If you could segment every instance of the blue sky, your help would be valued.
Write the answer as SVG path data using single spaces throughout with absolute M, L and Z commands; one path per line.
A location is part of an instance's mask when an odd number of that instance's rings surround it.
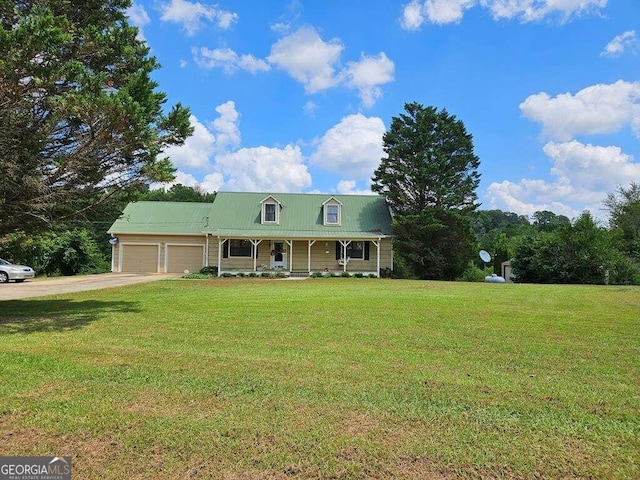
M 632 0 L 415 0 L 406 3 L 387 0 L 347 1 L 342 0 L 242 1 L 136 0 L 127 13 L 163 67 L 153 74 L 168 97 L 168 106 L 180 102 L 190 107 L 195 133 L 184 146 L 167 151 L 178 171 L 176 182 L 208 190 L 349 193 L 369 193 L 371 176 L 383 156 L 382 135 L 408 101 L 446 109 L 464 122 L 480 159 L 481 183 L 477 193 L 483 209 L 500 209 L 526 215 L 545 209 L 574 218 L 586 209 L 603 219 L 602 200 L 619 186 L 640 181 L 640 1 Z

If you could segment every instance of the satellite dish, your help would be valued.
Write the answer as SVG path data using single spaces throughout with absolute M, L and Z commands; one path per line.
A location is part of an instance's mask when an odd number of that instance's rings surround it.
M 108 240 L 108 242 L 112 245 L 113 245 L 117 244 L 118 240 L 118 238 L 117 237 L 113 237 Z
M 488 252 L 484 250 L 480 250 L 479 255 L 481 259 L 484 263 L 490 263 L 491 261 L 491 256 Z

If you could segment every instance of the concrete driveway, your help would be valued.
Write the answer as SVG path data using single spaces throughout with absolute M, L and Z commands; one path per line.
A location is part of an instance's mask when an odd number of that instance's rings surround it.
M 61 294 L 116 287 L 167 279 L 181 278 L 181 274 L 146 274 L 124 273 L 107 273 L 109 274 L 89 275 L 30 280 L 20 283 L 13 282 L 0 284 L 0 301 L 21 299 L 48 295 Z

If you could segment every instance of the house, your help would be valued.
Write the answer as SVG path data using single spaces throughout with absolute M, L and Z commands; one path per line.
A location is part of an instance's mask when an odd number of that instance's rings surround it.
M 137 202 L 128 205 L 121 216 L 108 231 L 112 237 L 112 272 L 170 272 L 199 271 L 202 266 L 218 266 L 218 272 L 253 272 L 262 270 L 281 271 L 289 275 L 307 276 L 317 272 L 348 272 L 380 275 L 381 269 L 393 267 L 391 216 L 384 197 L 372 195 L 355 195 L 219 192 L 213 203 Z

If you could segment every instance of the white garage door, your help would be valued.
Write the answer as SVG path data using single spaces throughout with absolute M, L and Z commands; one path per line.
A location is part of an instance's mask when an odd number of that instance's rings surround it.
M 122 245 L 122 272 L 133 273 L 158 273 L 158 267 L 159 245 Z
M 167 245 L 167 273 L 182 273 L 186 270 L 193 273 L 195 272 L 199 272 L 203 265 L 204 250 L 204 246 L 200 245 Z

